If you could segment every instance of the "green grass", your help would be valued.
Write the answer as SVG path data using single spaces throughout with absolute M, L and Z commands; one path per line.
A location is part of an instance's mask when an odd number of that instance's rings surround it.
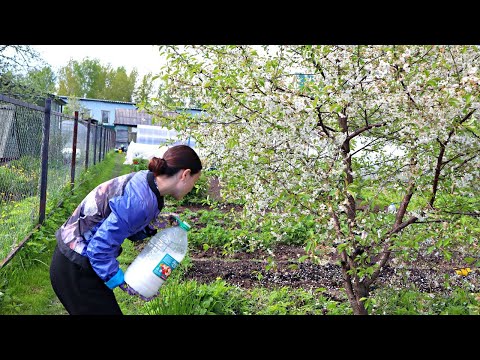
M 51 287 L 49 275 L 49 266 L 55 243 L 54 233 L 62 223 L 66 220 L 88 192 L 100 183 L 120 174 L 132 171 L 129 167 L 122 165 L 125 155 L 109 153 L 102 162 L 95 165 L 80 177 L 79 183 L 72 194 L 64 200 L 63 204 L 50 214 L 41 228 L 33 233 L 26 245 L 0 270 L 0 314 L 45 315 L 66 314 L 65 310 L 58 300 Z
M 31 196 L 20 201 L 4 204 L 0 204 L 0 219 L 1 223 L 0 234 L 0 259 L 5 259 L 12 249 L 17 246 L 24 237 L 33 230 L 38 220 L 38 214 L 39 202 L 38 197 Z
M 43 256 L 35 260 L 42 261 L 41 265 L 36 267 L 35 271 L 29 271 L 29 269 L 22 269 L 8 279 L 7 286 L 0 303 L 1 314 L 14 315 L 12 314 L 34 315 L 38 314 L 45 315 L 56 315 L 67 314 L 61 303 L 59 302 L 51 288 L 48 272 L 49 256 Z
M 450 293 L 440 294 L 432 294 L 419 292 L 414 288 L 397 290 L 389 289 L 384 289 L 378 290 L 373 298 L 374 302 L 372 313 L 377 314 L 402 315 L 480 315 L 480 307 L 478 299 L 478 295 L 462 288 L 455 289 Z

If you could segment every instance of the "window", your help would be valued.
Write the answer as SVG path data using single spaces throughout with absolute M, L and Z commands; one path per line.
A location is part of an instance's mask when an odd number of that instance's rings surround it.
M 101 110 L 103 111 L 101 111 L 102 117 L 102 123 L 104 124 L 108 124 L 109 122 L 109 117 L 110 111 Z

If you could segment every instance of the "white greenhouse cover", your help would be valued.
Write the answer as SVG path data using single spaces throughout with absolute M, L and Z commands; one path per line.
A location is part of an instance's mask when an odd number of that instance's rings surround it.
M 163 157 L 164 152 L 168 149 L 168 146 L 164 146 L 148 144 L 142 144 L 131 141 L 128 147 L 126 154 L 126 158 L 123 164 L 130 165 L 133 163 L 133 159 L 137 158 L 149 160 L 154 157 Z
M 129 165 L 133 163 L 133 159 L 137 158 L 150 160 L 153 157 L 163 157 L 164 152 L 170 147 L 177 144 L 185 144 L 191 146 L 192 148 L 196 148 L 196 143 L 193 138 L 189 138 L 186 140 L 179 139 L 175 130 L 171 130 L 163 127 L 152 125 L 137 125 L 137 137 L 136 135 L 137 142 L 131 141 L 127 148 L 126 157 L 124 164 Z

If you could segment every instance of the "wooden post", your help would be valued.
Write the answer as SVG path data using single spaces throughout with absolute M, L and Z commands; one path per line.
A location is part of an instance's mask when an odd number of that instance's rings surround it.
M 51 106 L 52 98 L 47 98 L 45 103 L 44 118 L 42 137 L 41 158 L 41 170 L 40 191 L 40 195 L 39 218 L 38 223 L 41 224 L 45 221 L 46 205 L 47 181 L 48 169 L 48 159 L 49 137 L 50 128 Z

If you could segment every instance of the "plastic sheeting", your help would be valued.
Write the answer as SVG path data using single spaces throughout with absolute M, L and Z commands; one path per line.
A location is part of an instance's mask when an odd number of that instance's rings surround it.
M 137 125 L 137 135 L 136 142 L 140 144 L 149 144 L 156 145 L 164 143 L 170 140 L 177 140 L 177 132 L 174 130 L 172 130 L 162 127 L 150 125 Z
M 163 157 L 164 152 L 170 147 L 168 146 L 164 146 L 148 144 L 142 144 L 131 141 L 128 147 L 126 154 L 126 158 L 123 164 L 129 165 L 133 164 L 133 159 L 137 158 L 141 159 L 145 159 L 149 160 L 154 157 Z
M 189 137 L 187 140 L 179 139 L 176 131 L 162 127 L 153 125 L 137 125 L 136 132 L 136 142 L 131 141 L 127 149 L 125 164 L 129 165 L 133 163 L 133 158 L 147 159 L 149 160 L 153 157 L 163 157 L 164 153 L 169 147 L 180 144 L 184 144 L 195 148 L 196 143 L 195 140 Z

